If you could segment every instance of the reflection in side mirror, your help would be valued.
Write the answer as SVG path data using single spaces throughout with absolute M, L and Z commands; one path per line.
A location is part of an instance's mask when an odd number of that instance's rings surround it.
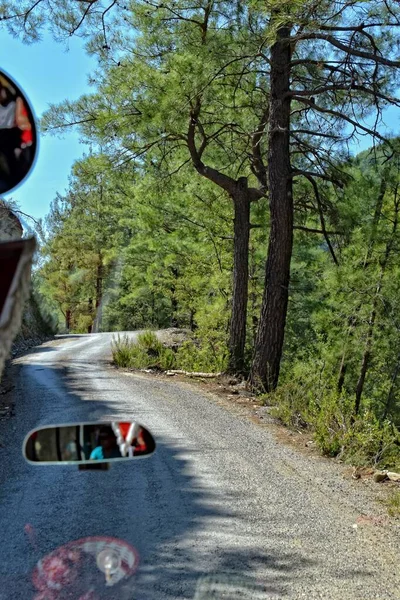
M 15 82 L 4 72 L 0 70 L 0 194 L 9 192 L 22 182 L 31 170 L 35 160 L 37 149 L 37 133 L 33 114 L 27 99 Z
M 24 442 L 23 452 L 27 461 L 32 463 L 71 464 L 86 464 L 91 465 L 118 461 L 147 456 L 154 452 L 156 446 L 153 436 L 146 428 L 134 422 L 107 422 L 105 423 L 92 423 L 74 424 L 46 427 L 30 432 Z

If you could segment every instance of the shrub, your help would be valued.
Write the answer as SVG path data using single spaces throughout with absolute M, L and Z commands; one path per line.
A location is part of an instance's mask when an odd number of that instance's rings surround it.
M 136 341 L 131 339 L 125 334 L 122 338 L 118 335 L 112 342 L 112 351 L 113 361 L 118 367 L 141 368 L 155 368 L 165 370 L 173 368 L 175 363 L 175 356 L 172 350 L 165 348 L 159 340 L 154 332 L 150 331 L 146 331 L 138 334 Z
M 226 371 L 228 359 L 228 352 L 225 344 L 215 340 L 202 338 L 201 340 L 191 340 L 183 343 L 176 353 L 176 361 L 179 368 L 187 371 L 202 372 L 221 372 Z
M 111 344 L 112 356 L 114 364 L 120 367 L 128 367 L 130 362 L 130 357 L 131 343 L 126 335 L 121 337 L 118 333 L 118 337 L 113 337 Z
M 138 345 L 147 351 L 151 353 L 151 352 L 158 353 L 162 347 L 161 343 L 158 339 L 156 334 L 150 330 L 146 330 L 146 331 L 139 333 L 137 337 L 137 345 Z
M 169 370 L 175 368 L 176 364 L 176 357 L 174 352 L 172 349 L 166 348 L 163 347 L 162 351 L 159 356 L 160 360 L 159 361 L 159 365 L 162 370 Z
M 371 411 L 365 411 L 355 422 L 345 436 L 344 451 L 344 458 L 349 462 L 360 465 L 369 465 L 378 466 L 382 469 L 389 468 L 400 468 L 400 454 L 399 450 L 400 442 L 400 436 L 398 431 L 389 420 L 381 423 Z
M 367 409 L 354 420 L 354 397 L 344 393 L 339 394 L 333 382 L 324 375 L 323 367 L 315 363 L 303 364 L 293 368 L 290 379 L 274 392 L 264 396 L 264 402 L 273 406 L 272 413 L 286 425 L 295 429 L 304 428 L 312 432 L 317 445 L 322 453 L 329 456 L 340 456 L 341 460 L 365 467 L 371 465 L 382 468 L 400 468 L 400 433 L 390 421 L 380 422 L 372 411 Z M 368 399 L 364 399 L 365 405 L 369 405 Z
M 113 361 L 118 367 L 126 368 L 131 367 L 141 368 L 145 365 L 146 355 L 142 348 L 141 348 L 125 334 L 121 337 L 119 334 L 116 338 L 114 337 L 111 344 Z

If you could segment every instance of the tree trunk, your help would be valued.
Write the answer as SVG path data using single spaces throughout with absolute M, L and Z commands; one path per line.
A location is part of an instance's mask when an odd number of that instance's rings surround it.
M 189 324 L 190 331 L 194 332 L 197 328 L 197 326 L 195 322 L 195 312 L 192 308 L 190 311 Z
M 71 310 L 69 309 L 67 309 L 65 315 L 65 326 L 68 333 L 70 331 L 71 323 Z
M 103 287 L 103 268 L 102 259 L 99 255 L 99 260 L 97 268 L 96 279 L 96 287 L 95 310 L 95 316 L 93 324 L 93 332 L 98 332 L 99 328 L 101 324 L 101 306 Z
M 153 289 L 151 292 L 151 322 L 152 326 L 155 326 L 156 322 L 155 307 L 155 295 Z
M 234 207 L 234 254 L 233 275 L 232 308 L 230 324 L 229 347 L 229 372 L 243 374 L 245 370 L 245 361 L 244 357 L 245 351 L 248 295 L 248 286 L 249 268 L 248 263 L 250 226 L 250 202 L 247 184 L 247 178 L 240 178 L 237 183 L 237 193 L 232 196 Z
M 179 327 L 179 322 L 176 315 L 177 313 L 178 307 L 178 303 L 174 295 L 175 290 L 173 289 L 175 288 L 171 288 L 171 294 L 172 292 L 171 301 L 172 313 L 171 317 L 170 326 L 175 328 Z
M 256 284 L 257 272 L 255 256 L 255 250 L 254 246 L 249 246 L 249 297 L 251 317 L 251 342 L 253 349 L 255 344 L 258 328 L 258 316 L 256 315 L 257 307 L 257 295 Z
M 90 324 L 88 326 L 88 333 L 91 334 L 93 330 L 93 299 L 91 298 L 89 298 L 88 303 L 88 311 L 90 316 L 92 320 Z
M 170 285 L 171 299 L 171 307 L 172 311 L 171 318 L 171 327 L 179 327 L 179 323 L 177 318 L 178 308 L 179 308 L 178 303 L 176 296 L 176 287 L 174 282 Z M 171 267 L 171 271 L 175 281 L 177 281 L 179 274 L 178 269 L 174 267 Z
M 290 98 L 288 94 L 290 87 L 290 69 L 291 51 L 288 39 L 290 35 L 290 26 L 279 27 L 277 34 L 277 40 L 271 48 L 269 135 L 268 172 L 270 217 L 270 230 L 264 291 L 259 324 L 250 379 L 253 388 L 268 391 L 275 389 L 278 383 L 287 313 L 290 269 L 293 241 L 293 206 L 289 140 L 290 118 Z

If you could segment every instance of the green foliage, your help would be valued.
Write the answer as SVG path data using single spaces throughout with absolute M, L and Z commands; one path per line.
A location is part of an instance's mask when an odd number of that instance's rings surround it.
M 375 415 L 370 411 L 365 411 L 355 422 L 349 431 L 345 441 L 345 459 L 353 464 L 377 466 L 382 469 L 387 469 L 391 468 L 396 470 L 400 468 L 400 433 L 393 425 L 390 421 L 379 422 Z
M 228 364 L 227 329 L 228 325 L 226 299 L 223 295 L 218 294 L 218 286 L 222 285 L 221 277 L 217 276 L 210 281 L 212 292 L 205 303 L 197 303 L 196 320 L 197 327 L 192 339 L 184 343 L 177 351 L 176 360 L 180 369 L 201 372 L 222 372 L 226 371 Z
M 127 368 L 131 366 L 131 361 L 137 358 L 134 354 L 137 349 L 137 346 L 126 334 L 122 336 L 118 334 L 117 337 L 113 337 L 111 346 L 113 363 L 118 367 Z
M 225 372 L 228 362 L 228 348 L 216 331 L 214 335 L 210 335 L 201 339 L 201 341 L 186 341 L 179 349 L 176 356 L 176 361 L 179 368 L 191 372 Z
M 128 335 L 118 336 L 112 340 L 112 355 L 114 364 L 120 367 L 141 369 L 144 368 L 154 368 L 163 370 L 167 370 L 173 368 L 175 364 L 175 354 L 171 349 L 165 348 L 153 331 L 146 331 L 138 334 L 136 340 L 132 340 Z
M 371 464 L 396 468 L 400 463 L 399 439 L 400 411 L 400 324 L 398 319 L 400 293 L 398 255 L 400 249 L 399 214 L 399 181 L 398 158 L 384 162 L 382 148 L 375 153 L 363 153 L 345 168 L 351 176 L 336 202 L 336 218 L 343 229 L 343 234 L 331 240 L 338 259 L 338 266 L 331 260 L 325 244 L 319 244 L 301 231 L 295 235 L 288 325 L 280 388 L 265 400 L 275 405 L 273 410 L 290 428 L 309 428 L 322 452 L 356 464 Z
M 145 349 L 149 352 L 158 353 L 163 345 L 159 341 L 156 335 L 153 331 L 149 330 L 138 334 L 137 339 L 137 344 Z
M 283 421 L 288 426 L 296 429 L 303 428 L 309 428 L 313 430 L 319 447 L 324 454 L 334 456 L 338 454 L 341 449 L 341 440 L 348 428 L 351 409 L 347 398 L 338 396 L 333 390 L 325 378 L 324 367 L 321 361 L 311 361 L 307 363 L 303 361 L 293 366 L 287 381 L 275 392 L 264 397 L 264 401 L 274 406 L 273 413 Z
M 400 433 L 389 420 L 380 421 L 371 410 L 365 410 L 354 420 L 354 398 L 344 392 L 340 393 L 334 388 L 335 383 L 322 363 L 311 361 L 297 364 L 290 372 L 291 379 L 287 381 L 275 392 L 264 397 L 264 402 L 273 406 L 272 413 L 290 427 L 296 429 L 308 429 L 313 435 L 319 449 L 327 456 L 339 456 L 341 459 L 356 465 L 371 465 L 383 468 L 398 468 L 400 464 Z
M 104 155 L 90 156 L 75 163 L 69 189 L 64 197 L 58 195 L 53 203 L 46 224 L 45 237 L 42 244 L 41 265 L 38 271 L 38 290 L 49 299 L 54 308 L 54 314 L 59 317 L 59 328 L 77 332 L 86 332 L 93 327 L 101 330 L 101 312 L 105 288 L 111 284 L 118 261 L 118 248 L 126 241 L 127 233 L 121 221 L 129 207 L 129 200 L 125 195 L 115 193 L 112 179 L 105 178 L 111 164 Z
M 114 337 L 112 343 L 112 355 L 114 364 L 119 367 L 126 368 L 152 368 L 166 370 L 177 368 L 189 371 L 214 372 L 222 371 L 226 368 L 227 360 L 227 349 L 216 332 L 208 337 L 203 337 L 200 341 L 188 340 L 181 345 L 176 352 L 162 344 L 153 331 L 148 330 L 138 334 L 135 340 L 125 334 Z

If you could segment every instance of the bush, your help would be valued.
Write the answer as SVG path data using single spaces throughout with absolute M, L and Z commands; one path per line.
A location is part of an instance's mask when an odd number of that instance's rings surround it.
M 381 424 L 371 411 L 365 411 L 356 421 L 346 434 L 344 442 L 344 458 L 349 462 L 359 465 L 373 465 L 381 469 L 392 468 L 396 470 L 400 468 L 400 436 L 399 432 L 389 420 L 385 421 Z
M 226 301 L 221 297 L 214 298 L 208 303 L 199 308 L 196 313 L 196 327 L 195 336 L 183 344 L 177 351 L 176 359 L 178 367 L 183 370 L 197 372 L 222 372 L 226 371 L 228 365 L 227 330 L 229 314 L 227 310 Z
M 227 368 L 228 352 L 226 346 L 217 336 L 207 335 L 198 340 L 190 340 L 183 343 L 176 352 L 162 344 L 153 331 L 145 331 L 137 335 L 136 340 L 132 340 L 128 335 L 118 336 L 112 340 L 112 355 L 114 364 L 123 368 L 153 368 L 163 370 L 168 370 L 176 368 L 189 371 L 212 372 L 222 372 Z
M 113 339 L 111 344 L 113 361 L 118 367 L 126 368 L 133 367 L 142 368 L 142 366 L 145 362 L 146 356 L 142 349 L 132 340 L 125 334 L 121 337 L 120 335 Z
M 174 369 L 176 365 L 176 358 L 175 354 L 173 350 L 168 348 L 163 348 L 162 352 L 161 352 L 159 357 L 160 359 L 159 365 L 162 370 L 167 370 Z
M 228 362 L 228 352 L 225 344 L 215 340 L 204 338 L 196 341 L 192 340 L 183 343 L 176 353 L 176 362 L 180 369 L 188 371 L 199 372 L 222 372 L 226 370 Z
M 338 393 L 333 382 L 324 376 L 323 365 L 319 370 L 317 363 L 293 367 L 290 380 L 273 393 L 264 396 L 264 402 L 273 406 L 272 413 L 286 425 L 295 429 L 303 428 L 312 432 L 317 445 L 322 453 L 329 456 L 339 456 L 343 460 L 359 466 L 371 466 L 382 468 L 400 468 L 400 433 L 389 420 L 381 423 L 371 410 L 366 410 L 354 420 L 354 397 L 344 393 Z M 365 406 L 369 404 L 365 398 Z
M 126 334 L 121 337 L 113 338 L 112 345 L 112 351 L 113 361 L 117 366 L 127 368 L 153 368 L 165 370 L 173 368 L 175 364 L 175 356 L 172 350 L 165 348 L 159 340 L 154 332 L 150 331 L 146 331 L 138 334 L 136 341 L 129 338 Z
M 158 339 L 156 334 L 153 331 L 147 330 L 138 334 L 137 339 L 137 345 L 141 346 L 144 349 L 151 353 L 158 353 L 162 345 Z

